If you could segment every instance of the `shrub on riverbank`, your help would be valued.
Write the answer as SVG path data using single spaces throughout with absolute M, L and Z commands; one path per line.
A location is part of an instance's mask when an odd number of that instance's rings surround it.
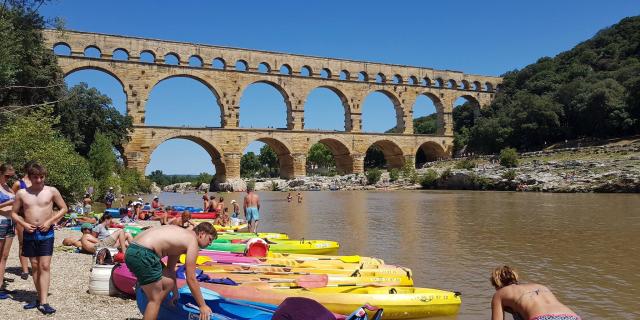
M 470 170 L 474 169 L 477 165 L 475 161 L 467 159 L 463 159 L 463 160 L 458 161 L 455 166 L 456 169 L 463 169 Z
M 424 175 L 420 178 L 420 185 L 424 188 L 436 188 L 439 177 L 438 174 L 435 170 L 431 169 L 428 169 Z
M 516 149 L 512 148 L 505 148 L 501 150 L 499 158 L 500 164 L 501 165 L 505 167 L 510 168 L 517 167 L 518 165 L 518 155 Z
M 397 181 L 399 177 L 400 173 L 399 169 L 395 168 L 389 170 L 389 180 L 393 182 L 393 181 Z
M 382 172 L 380 169 L 376 168 L 371 168 L 365 172 L 365 175 L 367 179 L 367 181 L 369 185 L 373 185 L 377 183 L 379 180 L 382 174 Z

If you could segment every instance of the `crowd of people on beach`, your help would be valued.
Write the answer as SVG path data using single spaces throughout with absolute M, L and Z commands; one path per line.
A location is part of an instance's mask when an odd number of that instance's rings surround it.
M 218 236 L 214 227 L 209 221 L 194 225 L 188 210 L 177 217 L 161 221 L 162 225 L 144 230 L 134 238 L 122 229 L 112 232 L 108 231 L 114 219 L 107 211 L 96 221 L 83 221 L 80 228 L 82 235 L 79 239 L 67 238 L 62 243 L 75 246 L 87 253 L 96 253 L 96 249 L 102 247 L 117 247 L 124 255 L 124 260 L 131 271 L 136 277 L 149 302 L 144 313 L 144 319 L 156 319 L 161 304 L 170 291 L 177 297 L 176 275 L 174 271 L 180 255 L 185 254 L 186 282 L 200 311 L 200 319 L 209 319 L 211 311 L 204 300 L 196 279 L 196 260 L 199 249 L 206 248 Z M 55 313 L 56 309 L 47 302 L 51 275 L 50 267 L 54 248 L 54 227 L 69 210 L 60 193 L 55 187 L 44 185 L 48 170 L 36 162 L 28 162 L 23 169 L 23 177 L 16 180 L 12 187 L 7 184 L 17 174 L 11 165 L 0 163 L 0 260 L 0 277 L 2 284 L 0 291 L 0 299 L 7 299 L 13 292 L 6 287 L 13 279 L 4 278 L 6 265 L 14 236 L 18 235 L 21 270 L 20 277 L 25 280 L 32 276 L 37 296 L 36 300 L 23 305 L 24 310 L 35 309 L 46 315 Z M 548 287 L 534 283 L 521 283 L 517 272 L 508 265 L 493 269 L 490 280 L 496 291 L 491 301 L 492 319 L 497 320 L 504 319 L 505 312 L 510 313 L 514 319 L 547 320 L 580 320 L 579 316 L 566 306 L 559 302 Z M 250 188 L 244 198 L 244 211 L 251 232 L 256 232 L 260 215 L 260 198 Z M 203 200 L 204 208 L 221 216 L 227 213 L 223 197 L 205 196 Z M 142 198 L 135 203 L 131 202 L 134 214 L 127 213 L 124 217 L 139 217 L 137 207 L 143 207 Z M 104 199 L 109 209 L 116 199 L 111 188 Z M 240 206 L 232 200 L 232 217 L 239 217 Z M 156 196 L 148 208 L 158 210 L 163 207 Z M 89 193 L 82 200 L 83 211 L 92 205 Z M 160 260 L 167 256 L 166 267 Z M 291 203 L 292 197 L 290 193 L 286 199 Z M 303 200 L 298 193 L 298 203 Z M 122 212 L 131 210 L 122 207 Z

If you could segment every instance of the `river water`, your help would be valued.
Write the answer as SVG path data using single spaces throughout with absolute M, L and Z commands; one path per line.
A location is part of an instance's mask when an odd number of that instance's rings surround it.
M 451 191 L 355 191 L 323 192 L 303 192 L 304 200 L 300 203 L 286 201 L 287 192 L 260 192 L 262 207 L 259 231 L 285 232 L 293 238 L 337 240 L 341 245 L 340 254 L 382 257 L 387 263 L 405 266 L 413 269 L 415 285 L 462 292 L 462 305 L 458 316 L 439 319 L 490 319 L 490 301 L 494 291 L 488 279 L 492 268 L 504 264 L 516 267 L 525 281 L 541 283 L 551 288 L 560 300 L 586 319 L 640 319 L 640 195 L 608 194 L 561 194 Z M 201 205 L 199 194 L 162 193 L 160 197 L 163 204 Z M 224 193 L 226 204 L 232 199 L 241 200 L 244 193 Z

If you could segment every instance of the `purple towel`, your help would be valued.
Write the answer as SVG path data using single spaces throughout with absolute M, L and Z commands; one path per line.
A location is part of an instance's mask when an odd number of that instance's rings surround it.
M 276 310 L 271 320 L 336 320 L 335 316 L 327 309 L 319 303 L 311 299 L 299 297 L 289 297 L 282 302 Z

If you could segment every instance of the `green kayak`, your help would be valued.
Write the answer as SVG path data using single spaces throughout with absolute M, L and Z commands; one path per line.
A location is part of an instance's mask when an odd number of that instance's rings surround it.
M 270 252 L 307 254 L 335 254 L 339 248 L 339 243 L 334 241 L 324 240 L 270 240 L 269 249 Z M 231 240 L 218 238 L 206 249 L 213 250 L 239 253 L 243 253 L 246 246 L 244 243 L 233 243 Z

